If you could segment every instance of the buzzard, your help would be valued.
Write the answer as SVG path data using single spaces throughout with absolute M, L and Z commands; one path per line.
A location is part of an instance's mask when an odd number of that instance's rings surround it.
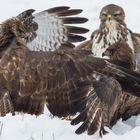
M 9 19 L 2 23 L 0 29 L 1 33 L 0 40 L 0 103 L 0 116 L 4 116 L 10 112 L 14 115 L 15 111 L 31 114 L 39 115 L 43 112 L 45 104 L 54 116 L 62 117 L 79 113 L 77 117 L 70 124 L 76 124 L 83 121 L 83 124 L 77 129 L 76 133 L 79 134 L 85 131 L 89 134 L 93 134 L 99 129 L 101 135 L 105 133 L 104 126 L 109 126 L 109 127 L 117 121 L 119 117 L 122 117 L 123 111 L 119 114 L 118 111 L 123 104 L 121 100 L 124 93 L 121 91 L 129 92 L 130 96 L 135 95 L 140 96 L 140 74 L 114 64 L 109 60 L 97 58 L 93 57 L 92 53 L 87 50 L 76 49 L 72 43 L 76 39 L 81 40 L 82 36 L 78 36 L 75 34 L 87 31 L 88 30 L 74 26 L 75 31 L 70 27 L 67 28 L 66 23 L 85 22 L 86 18 L 78 18 L 78 21 L 76 17 L 64 17 L 67 15 L 80 12 L 76 10 L 67 10 L 70 8 L 62 7 L 58 7 L 33 15 L 32 14 L 33 10 L 28 10 L 14 18 Z M 37 17 L 40 15 L 45 15 L 49 13 L 57 19 L 52 23 L 54 25 L 56 20 L 60 20 L 62 25 L 57 24 L 51 29 L 57 29 L 57 33 L 59 34 L 62 28 L 62 36 L 55 33 L 55 35 L 48 32 L 47 36 L 41 36 L 40 21 L 38 25 Z M 126 116 L 130 116 L 139 112 L 140 111 L 136 109 Z M 50 44 L 44 40 L 48 41 L 46 37 L 50 34 Z M 68 37 L 72 31 L 74 38 Z M 43 37 L 42 41 L 38 38 Z
M 140 48 L 140 35 L 136 33 L 134 33 L 129 29 L 127 27 L 125 21 L 125 13 L 122 7 L 119 6 L 114 4 L 110 4 L 103 7 L 100 13 L 100 24 L 99 28 L 92 33 L 91 38 L 91 39 L 85 42 L 78 47 L 83 48 L 90 48 L 92 51 L 95 57 L 100 57 L 100 58 L 104 57 L 102 55 L 107 48 L 111 45 L 113 45 L 118 42 L 121 41 L 122 41 L 128 44 L 129 49 L 131 49 L 133 55 L 132 59 L 134 71 L 135 69 L 139 70 L 140 66 L 139 62 L 140 62 L 139 56 Z

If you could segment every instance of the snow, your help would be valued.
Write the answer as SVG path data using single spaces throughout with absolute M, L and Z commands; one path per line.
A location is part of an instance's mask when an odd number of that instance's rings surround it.
M 11 139 L 18 140 L 66 140 L 64 139 L 71 140 L 109 140 L 126 140 L 124 139 L 131 140 L 139 140 L 140 124 L 140 115 L 132 117 L 128 120 L 126 122 L 122 122 L 122 120 L 119 120 L 112 130 L 105 128 L 110 132 L 101 138 L 99 136 L 97 133 L 95 135 L 89 136 L 85 133 L 81 135 L 76 135 L 74 132 L 78 126 L 71 126 L 69 121 L 59 119 L 50 117 L 50 114 L 46 108 L 44 114 L 37 117 L 29 115 L 18 114 L 15 116 L 11 116 L 9 113 L 6 117 L 0 118 L 0 140 L 7 140 Z M 85 35 L 89 38 L 92 31 L 99 27 L 99 21 L 98 19 L 101 8 L 106 5 L 112 3 L 117 4 L 123 7 L 126 14 L 126 21 L 127 25 L 131 30 L 136 32 L 140 32 L 140 27 L 139 23 L 140 19 L 140 0 L 134 0 L 130 1 L 126 0 L 106 0 L 108 1 L 102 0 L 71 0 L 67 1 L 63 0 L 2 0 L 0 6 L 0 22 L 1 22 L 10 17 L 15 16 L 21 12 L 27 9 L 32 8 L 38 11 L 44 10 L 52 7 L 57 6 L 67 5 L 73 8 L 81 8 L 85 11 L 80 15 L 89 18 L 89 22 L 87 22 L 84 26 L 90 29 L 90 32 Z

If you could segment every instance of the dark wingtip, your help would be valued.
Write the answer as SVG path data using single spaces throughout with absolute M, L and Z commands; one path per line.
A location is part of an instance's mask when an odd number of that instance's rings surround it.
M 68 34 L 68 40 L 73 43 L 80 42 L 86 40 L 86 37 L 85 37 L 78 35 L 72 34 Z
M 90 30 L 85 28 L 80 27 L 70 26 L 64 26 L 66 27 L 68 32 L 71 33 L 83 34 L 88 32 Z
M 18 15 L 16 16 L 19 18 L 26 18 L 32 15 L 33 11 L 34 12 L 36 11 L 33 9 L 29 9 L 25 11 L 24 11 Z
M 88 21 L 88 19 L 83 17 L 68 17 L 66 18 L 62 18 L 63 23 L 66 24 L 77 24 L 84 23 Z
M 78 135 L 79 135 L 85 132 L 88 126 L 84 123 L 74 132 Z
M 77 125 L 78 124 L 86 118 L 86 112 L 84 110 L 83 112 L 79 114 L 76 118 L 71 121 L 71 125 Z
M 140 97 L 140 92 L 129 92 L 130 94 L 136 96 L 136 97 Z
M 58 16 L 68 16 L 81 14 L 80 13 L 84 10 L 80 9 L 69 9 L 71 10 L 67 9 L 63 11 L 57 13 Z
M 70 7 L 66 6 L 57 6 L 59 7 L 54 7 L 46 10 L 43 12 L 47 11 L 49 13 L 58 13 L 62 11 L 64 11 L 70 9 Z

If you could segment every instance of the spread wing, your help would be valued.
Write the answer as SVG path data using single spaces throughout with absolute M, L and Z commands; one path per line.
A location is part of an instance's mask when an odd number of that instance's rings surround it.
M 122 90 L 126 91 L 124 92 L 129 92 L 133 95 L 139 96 L 139 79 L 140 81 L 139 73 L 129 70 L 120 66 L 109 63 L 108 62 L 107 60 L 106 63 L 107 63 L 105 68 L 100 71 L 106 75 L 113 77 L 121 84 Z
M 92 50 L 92 48 L 94 41 L 93 43 L 94 39 L 92 38 L 97 38 L 97 36 L 100 32 L 100 30 L 96 30 L 91 34 L 91 38 L 88 40 L 83 42 L 76 47 L 79 49 L 85 49 Z M 100 38 L 98 38 L 98 41 L 100 41 Z
M 79 124 L 77 123 L 83 122 L 80 126 L 76 131 L 77 134 L 80 134 L 84 132 L 85 130 L 90 135 L 94 134 L 98 129 L 99 131 L 100 136 L 108 132 L 104 129 L 105 126 L 110 127 L 111 122 L 115 116 L 115 114 L 120 105 L 122 92 L 120 84 L 114 79 L 112 78 L 106 77 L 102 77 L 97 83 L 97 81 L 93 83 L 94 90 L 91 93 L 87 98 L 89 98 L 86 104 L 86 106 L 84 110 L 74 119 L 72 120 L 71 124 L 74 125 Z
M 44 110 L 42 106 L 46 103 L 49 109 L 53 115 L 61 116 L 71 114 L 78 112 L 84 106 L 86 102 L 85 98 L 93 87 L 92 85 L 92 81 L 101 76 L 105 75 L 113 77 L 120 83 L 123 90 L 131 92 L 131 94 L 139 94 L 140 88 L 140 77 L 139 73 L 133 72 L 123 68 L 110 63 L 106 60 L 96 58 L 92 57 L 90 51 L 82 50 L 71 49 L 67 50 L 59 50 L 52 52 L 37 52 L 29 51 L 25 57 L 26 58 L 22 57 L 22 61 L 16 56 L 20 56 L 24 52 L 18 49 L 18 55 L 15 55 L 14 61 L 9 58 L 11 53 L 14 54 L 14 53 L 9 51 L 15 51 L 15 44 L 11 44 L 7 51 L 6 50 L 0 64 L 3 64 L 5 69 L 8 69 L 8 73 L 4 73 L 2 70 L 1 82 L 6 86 L 7 84 L 7 89 L 11 96 L 14 106 L 15 110 L 21 111 L 32 114 L 38 114 Z M 21 64 L 20 67 L 14 65 L 18 65 L 18 60 Z M 17 71 L 13 77 L 14 71 Z M 14 78 L 14 82 L 7 82 L 13 80 Z M 11 80 L 7 81 L 7 78 Z M 100 98 L 100 92 L 98 95 Z M 40 107 L 41 111 L 38 111 Z M 12 63 L 7 63 L 10 61 Z M 78 104 L 81 103 L 81 106 Z M 23 64 L 20 62 L 24 62 Z
M 78 17 L 74 16 L 82 12 L 82 10 L 80 9 L 70 9 L 70 7 L 62 6 L 61 7 L 57 7 L 49 9 L 33 15 L 33 24 L 35 32 L 33 31 L 31 34 L 31 36 L 28 41 L 29 41 L 27 46 L 32 50 L 37 51 L 46 51 L 55 50 L 59 48 L 62 44 L 69 44 L 69 45 L 74 42 L 80 42 L 86 39 L 86 38 L 79 34 L 82 34 L 88 32 L 88 29 L 80 27 L 74 26 L 70 26 L 73 24 L 79 24 L 84 23 L 88 20 L 86 18 Z M 28 10 L 18 15 L 18 17 L 26 19 L 30 16 L 32 16 L 32 14 L 33 10 Z
M 29 95 L 36 99 L 42 96 L 46 96 L 46 104 L 51 113 L 55 116 L 59 116 L 60 117 L 65 116 L 70 114 L 74 114 L 80 110 L 85 103 L 84 99 L 88 93 L 91 87 L 91 82 L 85 77 L 92 73 L 92 63 L 91 59 L 86 59 L 86 57 L 91 52 L 85 51 L 80 51 L 70 50 L 72 51 L 58 50 L 60 51 L 52 52 L 37 52 L 36 56 L 34 52 L 30 52 L 30 53 L 26 59 L 26 63 L 24 72 L 20 76 L 21 80 L 20 85 L 20 96 L 22 97 L 29 96 Z M 80 106 L 76 106 L 78 102 L 82 102 Z M 27 75 L 32 77 L 27 79 Z
M 71 114 L 74 114 L 84 108 L 86 101 L 85 99 L 91 90 L 96 85 L 92 85 L 92 81 L 94 81 L 96 77 L 101 77 L 105 75 L 113 77 L 120 83 L 123 90 L 131 92 L 132 95 L 136 92 L 139 93 L 140 89 L 140 75 L 134 72 L 134 73 L 128 70 L 112 64 L 105 60 L 92 57 L 90 52 L 85 50 L 77 50 L 71 49 L 73 50 L 60 50 L 53 52 L 30 52 L 26 58 L 25 68 L 22 74 L 20 74 L 20 90 L 19 92 L 21 97 L 27 96 L 31 96 L 31 97 L 36 99 L 42 97 L 40 96 L 46 97 L 46 102 L 47 106 L 52 114 L 59 117 L 64 116 Z M 101 92 L 97 94 L 101 99 Z M 30 76 L 32 78 L 26 78 Z
M 121 81 L 123 81 L 122 79 L 124 78 L 122 75 L 119 77 L 123 77 L 121 80 L 115 80 L 115 75 L 117 74 L 114 74 L 113 78 L 108 76 L 104 76 L 98 75 L 98 80 L 94 81 L 93 82 L 93 87 L 91 91 L 87 96 L 85 100 L 87 100 L 86 104 L 84 108 L 77 117 L 73 119 L 71 123 L 72 125 L 76 125 L 80 123 L 80 127 L 75 131 L 77 133 L 75 134 L 80 134 L 86 131 L 90 135 L 94 134 L 95 132 L 99 130 L 100 137 L 108 132 L 103 128 L 106 126 L 110 128 L 115 124 L 118 119 L 122 117 L 126 119 L 127 118 L 136 114 L 138 114 L 139 111 L 134 111 L 133 113 L 130 109 L 129 111 L 127 106 L 130 106 L 130 104 L 134 104 L 135 107 L 134 108 L 138 106 L 134 103 L 136 102 L 139 104 L 138 97 L 137 100 L 134 96 L 130 96 L 126 94 L 128 93 L 122 93 L 122 85 L 123 85 Z M 128 87 L 130 86 L 128 85 L 127 85 Z M 128 101 L 125 100 L 128 99 Z M 126 106 L 125 104 L 126 102 Z M 126 113 L 127 111 L 127 115 Z
M 115 63 L 110 60 L 100 59 L 102 58 L 91 57 L 92 61 L 93 68 L 93 72 L 94 76 L 98 78 L 98 74 L 101 75 L 105 75 L 115 78 L 121 85 L 123 90 L 127 92 L 130 92 L 132 94 L 136 94 L 136 92 L 138 97 L 139 95 L 138 96 L 139 92 L 140 76 L 138 72 L 135 72 L 131 70 L 124 68 L 118 65 L 112 64 Z
M 106 60 L 92 57 L 90 51 L 73 49 L 65 50 L 61 49 L 53 52 L 42 52 L 28 51 L 27 47 L 23 46 L 19 46 L 13 42 L 3 53 L 2 58 L 0 62 L 0 83 L 6 90 L 1 89 L 0 105 L 4 105 L 2 104 L 3 100 L 7 105 L 8 100 L 13 104 L 14 111 L 19 111 L 26 113 L 40 115 L 43 111 L 45 103 L 46 104 L 51 113 L 55 116 L 61 117 L 68 115 L 73 115 L 79 111 L 80 114 L 77 120 L 74 124 L 83 121 L 83 123 L 80 128 L 75 132 L 81 133 L 87 130 L 89 134 L 93 134 L 97 129 L 101 129 L 100 134 L 105 133 L 104 127 L 110 124 L 111 118 L 116 110 L 116 105 L 118 105 L 120 100 L 121 90 L 128 91 L 132 94 L 136 93 L 140 95 L 140 74 L 126 69 L 122 67 L 113 64 Z M 5 109 L 7 110 L 3 115 L 7 113 L 13 111 L 12 109 Z M 7 96 L 7 90 L 10 95 L 11 96 Z M 0 111 L 4 110 L 2 108 Z M 25 49 L 23 52 L 23 48 Z
M 10 113 L 8 112 L 12 113 L 12 115 L 16 114 L 14 112 L 13 101 L 12 103 L 11 98 L 9 92 L 10 91 L 8 91 L 2 87 L 0 87 L 0 91 L 1 89 L 0 94 L 0 116 L 4 116 L 8 113 Z
M 92 53 L 88 51 L 74 50 L 59 50 L 52 52 L 38 52 L 30 51 L 25 47 L 28 52 L 24 57 L 24 51 L 17 48 L 21 48 L 15 43 L 17 42 L 12 42 L 8 48 L 3 54 L 2 61 L 0 62 L 0 66 L 1 71 L 0 76 L 0 83 L 6 90 L 10 95 L 11 101 L 13 105 L 14 111 L 22 112 L 32 114 L 38 115 L 43 113 L 45 103 L 52 114 L 60 117 L 78 112 L 84 107 L 86 101 L 83 101 L 86 96 L 91 88 L 91 81 L 86 77 L 91 74 L 93 70 L 92 71 L 93 66 L 91 58 L 87 59 L 86 57 Z M 0 102 L 6 101 L 5 96 L 2 96 Z M 7 94 L 1 89 L 1 95 Z M 12 111 L 9 109 L 3 116 L 7 113 Z M 76 105 L 81 102 L 80 106 Z M 20 47 L 23 48 L 23 46 Z

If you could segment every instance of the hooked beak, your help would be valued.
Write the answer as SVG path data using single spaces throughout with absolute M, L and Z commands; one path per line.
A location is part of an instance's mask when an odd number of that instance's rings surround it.
M 112 19 L 112 15 L 108 14 L 110 15 L 107 15 L 107 19 L 110 21 Z

